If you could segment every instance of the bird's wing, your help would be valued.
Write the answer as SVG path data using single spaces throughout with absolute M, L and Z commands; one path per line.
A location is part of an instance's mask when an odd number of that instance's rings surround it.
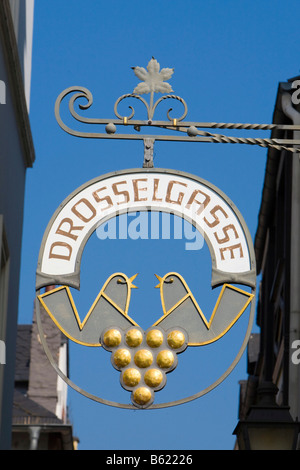
M 100 336 L 103 330 L 111 326 L 118 326 L 125 329 L 133 325 L 138 326 L 136 322 L 127 315 L 128 301 L 128 295 L 124 302 L 126 306 L 125 310 L 116 303 L 107 293 L 105 288 L 114 275 L 113 274 L 106 282 L 97 296 L 82 323 L 70 290 L 68 286 L 62 286 L 46 293 L 38 296 L 39 301 L 51 318 L 62 332 L 71 340 L 80 344 L 88 346 L 101 346 L 100 340 Z
M 189 339 L 188 346 L 198 346 L 208 344 L 213 342 L 224 336 L 227 332 L 236 322 L 244 312 L 254 297 L 254 295 L 243 290 L 228 284 L 224 284 L 222 288 L 209 321 L 205 317 L 190 289 L 182 277 L 176 273 L 172 273 L 180 279 L 185 288 L 186 294 L 171 307 L 168 311 L 164 311 L 164 315 L 152 326 L 159 325 L 166 330 L 176 327 L 181 327 L 188 333 Z M 163 290 L 161 289 L 162 301 L 163 307 L 165 304 Z

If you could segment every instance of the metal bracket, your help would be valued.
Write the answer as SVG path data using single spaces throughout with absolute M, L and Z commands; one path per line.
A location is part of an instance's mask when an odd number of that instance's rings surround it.
M 134 73 L 141 81 L 135 88 L 133 92 L 125 94 L 118 98 L 114 106 L 115 118 L 111 119 L 84 117 L 78 114 L 74 107 L 76 100 L 83 98 L 87 100 L 87 104 L 79 104 L 80 110 L 86 110 L 93 104 L 93 97 L 90 91 L 83 87 L 71 87 L 63 91 L 58 97 L 55 104 L 55 114 L 57 122 L 63 130 L 71 135 L 82 138 L 144 140 L 145 150 L 144 167 L 153 167 L 153 141 L 199 142 L 214 143 L 245 144 L 288 151 L 294 153 L 300 153 L 300 140 L 298 136 L 291 139 L 240 137 L 209 132 L 201 129 L 214 129 L 261 130 L 266 131 L 274 129 L 300 131 L 300 123 L 286 124 L 276 124 L 199 122 L 184 121 L 188 110 L 186 102 L 180 96 L 174 95 L 171 85 L 167 82 L 172 76 L 174 69 L 168 68 L 161 69 L 158 63 L 153 57 L 148 64 L 147 70 L 142 67 L 133 67 Z M 72 117 L 78 122 L 96 126 L 105 125 L 105 132 L 89 132 L 72 129 L 63 121 L 60 115 L 60 106 L 63 99 L 71 93 L 73 94 L 69 102 L 69 110 Z M 160 104 L 167 99 L 179 102 L 183 108 L 183 113 L 175 118 L 170 116 L 171 108 L 167 111 L 167 120 L 154 120 L 154 114 Z M 134 119 L 135 111 L 133 107 L 129 106 L 130 111 L 127 116 L 121 115 L 118 110 L 118 105 L 125 99 L 134 99 L 140 101 L 145 106 L 147 114 L 147 120 Z M 154 135 L 149 138 L 147 134 L 140 135 L 141 129 L 146 127 L 159 128 L 173 133 Z M 118 126 L 129 128 L 133 127 L 136 133 L 118 133 Z M 155 101 L 153 93 L 163 93 L 161 97 Z M 143 94 L 150 94 L 149 103 L 144 99 Z
M 153 155 L 154 145 L 155 139 L 151 138 L 145 138 L 144 141 L 144 159 L 143 168 L 153 168 L 154 164 L 153 163 Z

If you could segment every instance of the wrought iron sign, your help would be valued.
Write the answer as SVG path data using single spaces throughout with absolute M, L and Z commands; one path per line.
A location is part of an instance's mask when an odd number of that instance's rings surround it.
M 36 279 L 36 311 L 41 340 L 48 358 L 59 375 L 72 387 L 87 397 L 104 404 L 129 409 L 149 409 L 166 407 L 188 402 L 208 393 L 226 378 L 241 358 L 251 333 L 255 306 L 256 274 L 254 249 L 246 224 L 235 205 L 218 188 L 196 176 L 181 171 L 153 168 L 153 145 L 155 140 L 205 142 L 243 143 L 268 147 L 284 147 L 293 152 L 297 151 L 294 146 L 300 142 L 276 139 L 237 139 L 201 131 L 199 127 L 259 129 L 273 129 L 275 125 L 252 125 L 186 122 L 187 106 L 183 99 L 174 94 L 169 82 L 174 69 L 162 68 L 153 57 L 146 68 L 133 67 L 135 74 L 141 81 L 132 93 L 121 96 L 115 103 L 115 119 L 101 119 L 83 118 L 74 110 L 74 102 L 84 96 L 89 102 L 85 105 L 79 105 L 80 109 L 86 109 L 92 105 L 92 95 L 87 89 L 78 87 L 65 90 L 57 99 L 55 112 L 58 123 L 68 133 L 77 137 L 120 139 L 139 139 L 144 141 L 144 157 L 143 168 L 118 171 L 95 178 L 74 191 L 56 210 L 46 229 L 40 249 Z M 158 279 L 162 311 L 155 322 L 145 330 L 128 314 L 135 277 L 121 272 L 110 274 L 85 318 L 80 318 L 70 288 L 80 289 L 80 269 L 83 250 L 92 233 L 103 223 L 125 212 L 154 211 L 172 213 L 188 221 L 202 233 L 209 248 L 212 264 L 211 287 L 222 286 L 210 319 L 205 317 L 186 281 L 179 273 L 171 272 Z M 43 332 L 41 317 L 41 307 L 45 310 L 57 326 L 70 340 L 85 346 L 102 348 L 110 354 L 112 365 L 119 373 L 121 386 L 131 393 L 131 404 L 113 402 L 91 394 L 75 385 L 59 368 L 48 347 Z M 247 310 L 250 311 L 246 335 L 233 362 L 213 384 L 193 395 L 165 403 L 155 403 L 155 394 L 166 385 L 167 375 L 177 367 L 179 354 L 191 347 L 198 347 L 215 342 L 225 335 Z M 105 125 L 105 133 L 89 133 L 73 130 L 63 123 L 60 114 L 61 99 L 73 92 L 69 105 L 71 115 L 78 121 L 95 125 Z M 160 103 L 168 99 L 179 101 L 183 107 L 183 114 L 176 118 L 171 117 L 171 108 L 167 113 L 167 121 L 154 121 L 154 114 Z M 146 106 L 147 120 L 134 120 L 135 112 L 131 106 L 129 116 L 119 115 L 118 104 L 128 98 L 138 99 Z M 186 135 L 140 135 L 142 126 L 160 128 L 166 131 L 178 131 Z M 118 126 L 133 127 L 135 134 L 118 134 Z M 44 286 L 57 286 L 51 290 L 41 293 Z M 157 92 L 165 94 L 155 102 L 154 97 Z M 141 94 L 151 95 L 148 103 Z
M 243 137 L 230 136 L 208 132 L 202 129 L 226 129 L 267 131 L 272 130 L 300 130 L 300 125 L 263 124 L 211 122 L 195 122 L 185 121 L 188 109 L 184 99 L 174 94 L 171 85 L 165 81 L 170 79 L 174 70 L 167 67 L 160 70 L 160 66 L 156 59 L 152 58 L 148 64 L 147 69 L 140 67 L 133 67 L 134 74 L 141 80 L 132 93 L 125 94 L 118 98 L 114 106 L 115 118 L 108 119 L 81 117 L 74 108 L 76 100 L 84 97 L 88 103 L 79 105 L 80 110 L 87 110 L 93 103 L 93 97 L 90 91 L 83 87 L 71 87 L 65 90 L 58 96 L 55 106 L 55 113 L 57 121 L 64 131 L 74 136 L 85 138 L 143 140 L 145 145 L 145 157 L 144 166 L 153 166 L 153 141 L 197 142 L 257 145 L 263 147 L 272 147 L 280 150 L 284 149 L 291 152 L 299 152 L 300 148 L 294 148 L 300 145 L 300 140 L 292 139 L 279 139 Z M 69 103 L 69 109 L 72 117 L 78 122 L 96 126 L 105 126 L 105 132 L 86 132 L 73 129 L 63 122 L 60 112 L 60 106 L 63 99 L 72 93 Z M 160 104 L 166 100 L 180 102 L 183 107 L 183 113 L 177 117 L 172 117 L 172 107 L 167 111 L 167 120 L 154 120 L 154 115 Z M 120 102 L 131 99 L 136 100 L 143 103 L 146 109 L 146 120 L 134 119 L 135 115 L 134 109 L 130 104 L 129 108 L 131 111 L 129 115 L 121 115 L 118 110 Z M 168 134 L 150 135 L 140 133 L 143 128 L 159 128 L 165 131 L 173 131 L 182 135 L 175 135 L 170 132 Z M 154 101 L 155 93 L 168 93 Z M 149 103 L 140 95 L 149 94 L 150 98 Z M 132 128 L 136 133 L 124 133 L 127 128 Z M 123 134 L 118 132 L 119 127 L 123 128 Z

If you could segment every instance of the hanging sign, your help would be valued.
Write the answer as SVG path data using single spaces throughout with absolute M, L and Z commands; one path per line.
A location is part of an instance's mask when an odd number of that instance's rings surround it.
M 86 346 L 101 347 L 110 353 L 113 367 L 119 371 L 122 388 L 131 392 L 131 405 L 112 402 L 91 395 L 74 384 L 57 368 L 42 334 L 42 341 L 49 359 L 64 380 L 83 394 L 99 402 L 123 408 L 160 408 L 190 401 L 210 391 L 226 377 L 239 360 L 247 344 L 253 320 L 256 276 L 254 250 L 245 222 L 236 207 L 217 187 L 195 176 L 180 171 L 152 168 L 119 171 L 99 177 L 85 184 L 68 197 L 55 212 L 47 227 L 40 249 L 36 279 L 38 323 L 42 329 L 39 313 L 40 307 L 44 308 L 60 330 L 72 341 Z M 82 254 L 90 236 L 105 222 L 122 214 L 136 211 L 151 211 L 171 213 L 189 221 L 203 236 L 210 250 L 212 266 L 211 287 L 221 286 L 220 293 L 210 319 L 206 319 L 186 281 L 179 273 L 174 272 L 158 277 L 163 314 L 145 331 L 128 314 L 134 279 L 123 272 L 110 274 L 85 318 L 80 319 L 70 288 L 80 289 L 80 270 Z M 192 346 L 201 346 L 212 343 L 223 337 L 249 307 L 250 311 L 248 329 L 241 348 L 233 363 L 214 384 L 190 397 L 163 404 L 155 404 L 155 394 L 166 385 L 166 375 L 177 366 L 179 354 Z M 39 292 L 44 286 L 59 286 L 44 293 Z
M 210 249 L 213 268 L 213 285 L 219 283 L 221 278 L 227 281 L 243 282 L 244 278 L 253 283 L 255 278 L 253 269 L 247 233 L 238 213 L 228 198 L 210 184 L 190 175 L 169 170 L 150 169 L 152 170 L 132 170 L 122 171 L 98 178 L 82 186 L 66 200 L 53 216 L 44 238 L 38 264 L 38 277 L 43 284 L 46 277 L 49 277 L 49 284 L 55 284 L 63 278 L 72 279 L 73 286 L 79 288 L 79 274 L 82 251 L 89 237 L 99 225 L 111 218 L 125 212 L 148 211 L 161 211 L 175 214 L 189 221 L 203 234 Z

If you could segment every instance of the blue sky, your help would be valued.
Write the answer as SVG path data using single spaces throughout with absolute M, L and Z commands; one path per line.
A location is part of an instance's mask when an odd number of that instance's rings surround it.
M 187 121 L 271 123 L 278 83 L 299 75 L 298 27 L 299 5 L 297 1 L 235 1 L 129 1 L 75 0 L 71 2 L 37 0 L 35 11 L 30 118 L 36 153 L 35 166 L 27 172 L 20 293 L 19 323 L 31 323 L 35 293 L 35 273 L 39 249 L 44 231 L 54 211 L 67 196 L 85 182 L 108 172 L 129 168 L 141 168 L 143 161 L 143 142 L 78 139 L 67 134 L 59 128 L 54 115 L 54 104 L 57 97 L 67 87 L 78 85 L 88 88 L 93 93 L 94 103 L 87 115 L 91 117 L 114 118 L 113 106 L 119 96 L 132 92 L 138 81 L 130 67 L 147 65 L 153 55 L 163 67 L 174 67 L 175 71 L 170 81 L 175 94 L 184 98 L 188 106 Z M 205 450 L 232 449 L 234 444 L 233 430 L 237 423 L 239 380 L 247 378 L 245 354 L 232 374 L 212 392 L 188 404 L 162 410 L 130 411 L 115 409 L 91 401 L 69 389 L 69 406 L 74 432 L 80 439 L 79 449 L 201 449 Z M 74 293 L 79 311 L 84 315 L 107 277 L 114 272 L 121 271 L 130 276 L 139 272 L 129 314 L 143 322 L 141 326 L 147 328 L 161 316 L 161 306 L 154 273 L 162 276 L 169 271 L 177 271 L 186 279 L 202 308 L 208 315 L 216 298 L 210 288 L 210 265 L 206 247 L 196 252 L 184 250 L 184 240 L 147 240 L 101 241 L 94 235 L 87 245 L 83 259 L 82 286 L 79 293 Z M 192 173 L 218 186 L 236 205 L 242 213 L 253 239 L 256 231 L 266 160 L 266 150 L 256 146 L 220 144 L 156 142 L 154 166 Z M 232 346 L 242 340 L 243 322 L 215 348 L 201 351 L 190 348 L 180 356 L 178 369 L 169 375 L 161 400 L 167 401 L 196 393 L 206 383 L 216 377 L 230 359 Z M 107 352 L 84 350 L 71 345 L 70 357 L 71 379 L 96 394 L 122 402 L 128 402 L 128 392 L 121 389 L 116 371 L 112 369 Z M 269 137 L 269 133 L 236 133 L 231 135 Z M 145 119 L 142 108 L 136 107 L 136 118 Z

